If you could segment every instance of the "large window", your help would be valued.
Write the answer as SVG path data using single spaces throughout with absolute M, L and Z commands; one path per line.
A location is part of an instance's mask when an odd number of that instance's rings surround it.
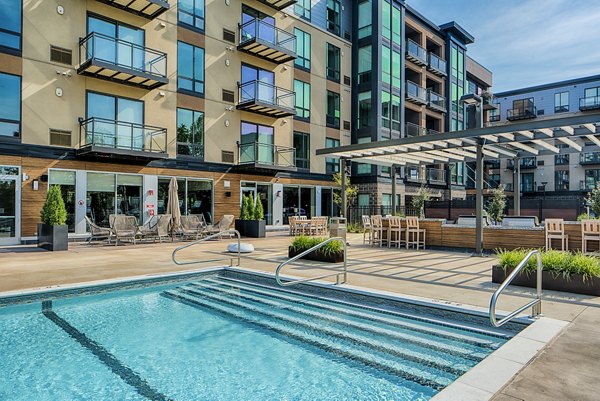
M 177 108 L 177 154 L 202 158 L 204 157 L 204 113 L 199 111 L 195 111 L 181 108 Z
M 294 6 L 294 13 L 302 18 L 303 18 L 310 21 L 311 17 L 311 0 L 298 0 Z
M 212 211 L 212 181 L 188 178 L 177 178 L 178 190 L 178 198 L 180 210 L 183 215 L 203 215 L 206 222 L 210 224 L 213 220 Z M 157 203 L 157 208 L 158 214 L 165 214 L 168 202 L 169 187 L 170 177 L 160 177 L 158 180 Z
M 569 93 L 567 90 L 566 92 L 556 93 L 555 96 L 555 105 L 554 109 L 555 113 L 566 112 L 570 111 L 569 110 Z
M 569 191 L 569 173 L 568 169 L 563 171 L 555 171 L 555 191 Z
M 299 29 L 295 27 L 294 34 L 297 38 L 296 49 L 297 57 L 295 60 L 295 66 L 308 70 L 310 70 L 311 66 L 311 36 L 310 34 Z
M 75 194 L 76 172 L 69 170 L 58 170 L 50 169 L 49 172 L 48 182 L 50 186 L 55 185 L 59 185 L 67 213 L 67 219 L 66 223 L 68 227 L 68 232 L 75 232 Z
M 137 28 L 98 16 L 89 15 L 88 18 L 88 33 L 93 33 L 97 34 L 93 42 L 93 46 L 89 47 L 87 57 L 89 58 L 93 57 L 100 60 L 126 67 L 143 71 L 146 70 L 145 61 L 145 55 L 142 49 L 145 44 L 145 30 Z M 118 38 L 118 42 L 114 40 Z
M 358 39 L 370 36 L 372 32 L 372 0 L 363 0 L 359 2 L 358 9 Z
M 294 132 L 293 142 L 293 146 L 295 149 L 295 163 L 297 168 L 302 169 L 310 169 L 310 135 L 305 133 Z
M 341 10 L 340 0 L 327 0 L 327 30 L 332 33 L 336 35 L 340 35 L 340 8 Z
M 326 78 L 339 83 L 340 81 L 340 48 L 328 43 L 327 46 L 326 69 Z
M 143 176 L 137 175 L 87 172 L 87 214 L 94 223 L 103 226 L 109 226 L 110 222 L 108 217 L 112 214 L 118 214 L 131 215 L 136 217 L 139 224 L 141 224 L 142 196 Z
M 242 121 L 241 126 L 240 163 L 254 162 L 262 164 L 271 165 L 274 163 L 274 128 L 270 126 L 266 126 Z
M 535 187 L 534 174 L 532 173 L 521 173 L 521 182 L 520 184 L 521 192 L 533 192 L 535 191 Z
M 464 183 L 464 163 L 455 163 L 451 165 L 451 183 L 454 184 L 459 185 L 463 185 Z
M 372 114 L 371 95 L 371 91 L 367 92 L 362 92 L 358 94 L 358 117 L 357 121 L 358 129 L 371 126 L 372 124 Z
M 203 31 L 205 26 L 205 0 L 178 0 L 177 7 L 178 5 L 178 22 Z
M 186 93 L 197 95 L 204 95 L 204 89 L 205 67 L 204 53 L 204 49 L 182 42 L 178 42 L 178 52 L 177 59 L 178 69 L 177 86 L 179 91 Z
M 295 102 L 296 114 L 295 118 L 303 120 L 308 121 L 310 120 L 310 99 L 311 95 L 310 88 L 310 84 L 299 80 L 294 80 Z
M 327 100 L 326 121 L 326 125 L 331 128 L 340 129 L 340 97 L 339 93 L 327 91 Z
M 22 19 L 22 0 L 0 0 L 0 10 L 2 10 L 0 21 L 0 51 L 4 49 L 9 50 L 14 50 L 19 51 L 21 47 Z
M 555 155 L 555 165 L 569 165 L 569 154 L 557 154 L 559 155 Z
M 358 55 L 358 83 L 361 84 L 369 83 L 371 79 L 372 67 L 372 47 L 373 46 L 370 45 L 359 48 Z
M 143 150 L 145 135 L 143 126 L 144 118 L 144 102 L 133 99 L 117 97 L 110 95 L 92 92 L 87 92 L 87 118 L 94 118 L 94 123 L 86 125 L 86 133 L 85 143 L 89 144 L 134 150 Z
M 465 93 L 465 59 L 464 50 L 452 42 L 451 47 L 451 57 L 450 61 L 451 65 L 451 127 L 452 131 L 464 129 L 464 108 L 462 103 L 460 100 Z
M 21 77 L 15 75 L 0 73 L 0 93 L 3 93 L 0 97 L 0 136 L 7 136 L 16 138 L 20 137 L 21 105 Z
M 381 64 L 382 78 L 382 82 L 388 85 L 392 84 L 391 83 L 391 51 L 389 47 L 384 44 L 381 49 Z
M 339 172 L 339 159 L 335 158 L 326 158 L 326 174 L 333 174 Z M 325 145 L 326 148 L 332 148 L 340 146 L 340 139 L 326 138 Z

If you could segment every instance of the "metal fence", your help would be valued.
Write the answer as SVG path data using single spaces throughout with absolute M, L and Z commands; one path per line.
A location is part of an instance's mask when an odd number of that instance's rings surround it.
M 418 215 L 417 210 L 409 206 L 397 206 L 395 212 L 391 206 L 377 205 L 362 207 L 354 206 L 348 208 L 347 216 L 347 220 L 348 224 L 362 224 L 362 216 L 365 215 L 369 216 L 374 215 L 380 215 L 384 216 L 389 215 L 405 215 L 414 216 Z

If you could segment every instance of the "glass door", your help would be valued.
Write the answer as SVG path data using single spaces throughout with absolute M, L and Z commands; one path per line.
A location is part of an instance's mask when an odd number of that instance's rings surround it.
M 13 245 L 20 243 L 20 192 L 19 167 L 0 167 L 0 245 Z

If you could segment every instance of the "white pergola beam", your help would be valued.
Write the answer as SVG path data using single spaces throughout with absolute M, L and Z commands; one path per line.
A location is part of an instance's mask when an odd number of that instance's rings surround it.
M 562 126 L 564 127 L 560 127 L 563 131 L 567 132 L 569 135 L 573 135 L 575 132 L 574 128 L 570 126 Z
M 529 139 L 533 139 L 534 137 L 534 133 L 530 131 L 526 131 L 525 130 L 521 131 L 518 131 L 518 135 L 519 134 Z
M 476 153 L 469 152 L 469 151 L 465 149 L 450 148 L 446 150 L 446 152 L 455 154 L 471 158 L 475 159 L 476 157 Z
M 572 148 L 580 152 L 581 150 L 582 152 L 582 146 L 578 144 L 569 138 L 567 137 L 558 137 L 557 139 L 562 142 L 566 144 Z
M 498 158 L 499 156 L 499 154 L 490 150 L 489 148 L 485 148 L 485 146 L 482 150 L 482 153 L 487 156 L 495 158 Z
M 511 145 L 527 152 L 532 154 L 537 155 L 539 154 L 539 150 L 532 147 L 528 145 L 518 142 L 513 142 L 515 143 L 511 143 Z
M 557 147 L 543 140 L 533 140 L 532 142 L 539 146 L 544 148 L 555 153 L 560 153 L 560 149 Z
M 486 140 L 496 143 L 499 141 L 498 137 L 494 135 L 483 135 L 485 136 L 481 136 Z
M 500 136 L 511 141 L 514 141 L 514 134 L 510 133 L 499 133 L 498 136 Z
M 553 137 L 554 135 L 554 133 L 552 129 L 548 128 L 541 128 L 543 129 L 538 129 L 537 131 L 542 133 L 548 136 L 549 137 Z
M 600 140 L 594 135 L 586 135 L 586 138 L 593 142 L 595 145 L 600 146 Z
M 498 153 L 506 155 L 510 157 L 516 157 L 517 155 L 517 153 L 513 151 L 507 149 L 501 146 L 494 146 L 486 145 L 485 148 Z
M 588 124 L 583 124 L 582 126 L 589 130 L 592 134 L 595 134 L 596 132 L 596 128 L 595 124 L 590 123 Z
M 447 162 L 451 159 L 457 160 L 461 161 L 464 160 L 464 157 L 444 151 L 440 150 L 431 150 L 426 153 L 430 154 L 445 158 Z

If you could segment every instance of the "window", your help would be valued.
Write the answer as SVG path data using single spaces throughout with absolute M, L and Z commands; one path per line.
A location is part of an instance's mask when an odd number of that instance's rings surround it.
M 0 98 L 0 136 L 5 136 L 19 138 L 20 134 L 21 104 L 21 77 L 15 75 L 0 73 L 0 92 L 2 95 Z
M 178 91 L 196 95 L 204 95 L 204 62 L 204 49 L 182 42 L 178 42 L 178 49 L 177 60 L 178 70 L 177 85 Z
M 400 88 L 401 82 L 401 53 L 396 50 L 392 50 L 391 56 L 392 56 L 391 76 L 392 78 L 391 85 L 396 88 Z
M 109 218 L 110 214 L 121 214 L 135 216 L 140 224 L 141 220 L 142 198 L 143 176 L 139 175 L 118 174 L 87 172 L 87 214 L 94 223 L 101 226 L 109 226 Z
M 339 172 L 339 159 L 335 158 L 326 158 L 326 174 L 333 174 Z M 340 146 L 340 139 L 326 138 L 325 145 L 326 148 L 332 148 Z
M 145 30 L 122 24 L 119 22 L 106 19 L 100 16 L 88 15 L 88 33 L 94 33 L 98 35 L 87 50 L 86 58 L 94 57 L 103 61 L 138 70 L 145 71 L 147 70 L 144 51 L 138 48 L 145 46 Z
M 371 45 L 370 45 L 359 48 L 358 55 L 358 84 L 364 84 L 369 83 L 371 78 L 372 62 L 372 49 Z
M 340 48 L 328 43 L 327 46 L 326 69 L 326 77 L 331 80 L 340 83 Z
M 380 204 L 384 207 L 389 208 L 392 206 L 392 194 L 384 194 L 386 193 L 382 194 L 382 204 Z
M 357 197 L 358 203 L 358 207 L 365 208 L 370 206 L 370 194 L 364 193 L 359 193 Z
M 357 163 L 357 174 L 360 175 L 367 175 L 372 173 L 371 164 L 359 163 Z
M 298 0 L 294 6 L 294 13 L 302 18 L 306 19 L 306 20 L 310 21 L 311 17 L 311 0 Z
M 297 39 L 297 43 L 296 47 L 297 53 L 297 57 L 295 60 L 295 66 L 308 70 L 310 70 L 311 66 L 311 38 L 310 34 L 303 31 L 295 27 L 294 34 Z
M 517 111 L 522 114 L 523 113 L 528 110 L 533 110 L 534 103 L 534 99 L 532 98 L 527 98 L 529 99 L 524 99 L 514 100 L 513 103 L 513 109 Z
M 560 155 L 555 155 L 555 165 L 568 165 L 569 163 L 569 154 L 558 154 Z
M 382 36 L 386 39 L 391 40 L 391 5 L 389 0 L 384 0 L 382 3 Z
M 391 96 L 389 92 L 381 92 L 382 112 L 381 110 L 382 116 L 382 126 L 385 128 L 390 129 L 390 124 L 391 102 Z M 389 139 L 389 133 L 384 135 L 384 137 Z
M 370 36 L 372 32 L 372 0 L 362 0 L 358 6 L 358 39 Z
M 178 21 L 183 24 L 203 31 L 205 26 L 205 0 L 179 0 L 177 6 L 178 4 Z
M 274 150 L 273 146 L 274 140 L 274 128 L 270 126 L 266 126 L 242 121 L 241 126 L 240 163 L 253 162 L 262 164 L 273 165 L 274 163 Z
M 400 97 L 396 95 L 392 95 L 392 111 L 391 115 L 392 123 L 392 130 L 397 131 L 399 132 L 401 123 L 400 121 L 401 115 L 400 101 Z
M 563 92 L 559 93 L 555 93 L 555 103 L 554 112 L 557 113 L 564 112 L 568 112 L 569 110 L 569 92 Z
M 563 171 L 555 171 L 555 191 L 569 191 L 569 173 L 568 169 Z
M 326 119 L 326 123 L 327 127 L 338 129 L 340 128 L 340 97 L 339 93 L 327 91 L 327 102 Z
M 372 125 L 372 118 L 371 95 L 371 91 L 367 92 L 362 92 L 358 94 L 358 117 L 357 121 L 358 129 L 368 127 Z
M 591 98 L 595 98 L 600 96 L 600 87 L 596 87 L 592 88 L 589 88 L 585 89 L 584 94 L 584 98 L 588 99 Z
M 294 80 L 295 102 L 296 114 L 295 118 L 307 121 L 311 120 L 310 119 L 310 84 L 299 80 Z
M 200 111 L 195 111 L 181 108 L 177 108 L 177 154 L 202 158 L 204 157 L 204 113 Z
M 401 13 L 400 9 L 396 7 L 392 7 L 392 42 L 396 44 L 401 45 L 401 30 L 402 26 L 401 19 Z
M 177 177 L 179 203 L 181 214 L 186 215 L 192 214 L 197 215 L 202 215 L 208 224 L 212 223 L 212 192 L 213 186 L 211 181 L 206 180 Z M 168 203 L 170 177 L 158 177 L 157 200 L 157 214 L 165 214 Z
M 49 186 L 55 185 L 59 185 L 67 213 L 67 218 L 66 223 L 69 232 L 75 232 L 75 192 L 76 172 L 71 170 L 60 170 L 50 169 L 48 179 Z
M 451 182 L 452 184 L 463 185 L 464 183 L 464 163 L 455 163 L 451 165 Z
M 310 169 L 310 138 L 309 134 L 297 132 L 294 132 L 293 142 L 293 146 L 295 149 L 295 162 L 297 168 L 302 169 Z
M 327 30 L 332 33 L 336 35 L 340 35 L 340 0 L 327 0 Z
M 459 101 L 465 92 L 465 59 L 464 50 L 452 42 L 451 47 L 450 61 L 451 69 L 451 96 L 450 96 L 452 108 L 451 109 L 451 131 L 464 129 L 464 109 L 463 104 Z
M 534 192 L 535 190 L 534 185 L 535 187 L 534 177 L 534 173 L 521 173 L 521 182 L 520 189 L 521 187 L 521 192 Z
M 2 11 L 2 17 L 0 20 L 0 49 L 14 50 L 21 51 L 22 17 L 22 0 L 0 0 L 0 8 Z
M 389 47 L 383 44 L 382 49 L 381 63 L 382 77 L 382 82 L 389 85 L 391 84 L 391 51 Z

